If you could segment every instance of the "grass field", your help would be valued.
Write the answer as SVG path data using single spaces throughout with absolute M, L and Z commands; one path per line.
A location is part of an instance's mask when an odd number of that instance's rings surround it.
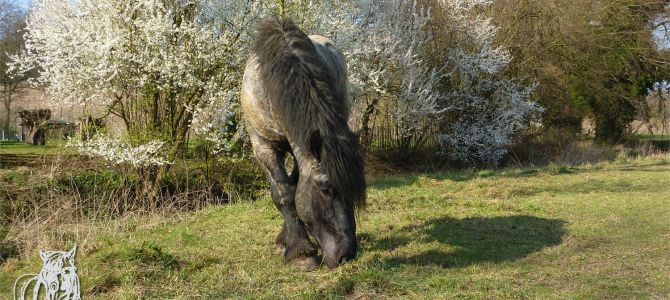
M 197 212 L 147 217 L 130 216 L 119 221 L 72 225 L 66 233 L 44 232 L 58 237 L 63 251 L 78 243 L 77 265 L 83 288 L 83 299 L 121 299 L 324 298 L 376 299 L 381 298 L 504 298 L 623 299 L 644 298 L 661 299 L 670 297 L 670 155 L 640 159 L 620 159 L 615 162 L 575 167 L 550 166 L 539 168 L 433 174 L 412 174 L 369 177 L 369 204 L 367 210 L 358 214 L 360 247 L 358 258 L 335 270 L 320 269 L 310 273 L 302 273 L 284 264 L 274 252 L 274 239 L 282 220 L 267 197 L 257 202 L 210 207 Z M 23 259 L 12 258 L 0 266 L 0 299 L 11 299 L 11 286 L 18 275 L 38 271 L 41 263 L 36 249 L 31 256 Z
M 0 155 L 52 155 L 61 154 L 76 153 L 75 149 L 65 147 L 66 141 L 62 140 L 48 140 L 46 144 L 39 146 L 26 144 L 25 142 L 16 141 L 14 142 L 0 142 Z
M 637 135 L 636 135 L 632 138 L 639 140 L 645 140 L 664 141 L 669 141 L 670 139 L 670 135 L 666 134 L 657 134 L 653 135 L 649 134 L 639 134 Z

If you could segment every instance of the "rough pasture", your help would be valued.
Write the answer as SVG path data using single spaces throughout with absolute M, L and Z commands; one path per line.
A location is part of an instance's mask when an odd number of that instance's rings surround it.
M 663 298 L 670 295 L 670 241 L 670 156 L 641 159 L 620 159 L 616 162 L 570 167 L 552 165 L 547 167 L 473 172 L 467 171 L 432 174 L 379 175 L 369 177 L 369 207 L 360 214 L 360 251 L 357 259 L 333 271 L 322 268 L 312 273 L 302 273 L 284 265 L 274 251 L 273 240 L 282 220 L 267 196 L 259 201 L 210 207 L 196 212 L 147 217 L 129 217 L 113 222 L 74 225 L 56 241 L 64 247 L 76 241 L 80 248 L 77 259 L 84 297 L 90 299 L 176 298 L 341 298 L 640 298 Z M 0 266 L 0 295 L 11 295 L 11 285 L 18 274 L 38 269 L 41 263 L 36 252 L 24 259 L 12 258 Z

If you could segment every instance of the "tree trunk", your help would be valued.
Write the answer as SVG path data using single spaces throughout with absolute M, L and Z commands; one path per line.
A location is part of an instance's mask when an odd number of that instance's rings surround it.
M 38 109 L 36 110 L 27 110 L 19 111 L 18 113 L 22 121 L 22 126 L 29 129 L 28 135 L 25 141 L 29 144 L 38 145 L 44 145 L 46 140 L 46 126 L 47 120 L 49 120 L 51 116 L 51 111 L 48 109 Z
M 36 125 L 36 126 L 31 127 L 26 140 L 28 144 L 37 145 L 45 145 L 46 139 L 46 130 L 42 126 Z
M 5 84 L 4 87 L 3 102 L 5 109 L 6 114 L 5 117 L 3 124 L 3 128 L 5 132 L 9 132 L 10 130 L 11 114 L 11 92 L 9 84 Z
M 614 144 L 622 141 L 626 134 L 626 130 L 638 111 L 629 99 L 619 96 L 612 97 L 592 98 L 590 101 L 591 108 L 594 113 L 594 121 L 596 126 L 595 131 L 595 139 L 600 142 Z
M 612 144 L 614 144 L 622 140 L 625 134 L 626 124 L 616 116 L 604 115 L 595 117 L 595 121 L 596 125 L 595 132 L 595 138 L 597 141 Z
M 376 108 L 379 98 L 376 98 L 371 101 L 373 102 L 369 102 L 362 116 L 361 125 L 362 132 L 361 137 L 361 143 L 364 149 L 369 145 L 370 141 L 370 132 L 371 128 L 369 126 L 370 119 L 374 112 Z

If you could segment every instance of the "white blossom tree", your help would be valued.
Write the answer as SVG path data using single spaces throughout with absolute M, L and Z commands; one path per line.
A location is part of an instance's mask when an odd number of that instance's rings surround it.
M 438 125 L 438 139 L 445 154 L 455 160 L 491 164 L 497 163 L 506 153 L 506 147 L 512 144 L 516 133 L 538 117 L 542 109 L 528 99 L 534 88 L 502 73 L 511 58 L 507 51 L 494 43 L 497 29 L 490 21 L 477 12 L 491 4 L 493 0 L 439 0 L 433 8 L 439 9 L 444 18 L 436 21 L 428 8 L 415 1 L 366 1 L 362 0 L 336 5 L 327 1 L 311 5 L 306 11 L 314 32 L 329 34 L 346 56 L 357 110 L 361 135 L 365 142 L 370 130 L 369 123 L 372 114 L 384 109 L 399 136 L 397 148 L 401 157 L 410 154 L 412 145 L 421 145 L 427 127 Z M 444 56 L 435 58 L 427 49 L 438 42 Z M 431 30 L 437 21 L 446 21 L 442 31 Z M 439 37 L 432 36 L 433 31 L 443 35 Z
M 23 70 L 38 68 L 40 75 L 33 83 L 45 86 L 54 99 L 103 106 L 107 112 L 123 120 L 129 141 L 97 145 L 125 145 L 135 148 L 152 141 L 152 153 L 165 155 L 165 161 L 172 161 L 182 148 L 189 133 L 197 134 L 225 148 L 225 143 L 240 124 L 236 113 L 241 75 L 258 19 L 276 13 L 294 18 L 308 34 L 317 33 L 331 37 L 347 58 L 352 91 L 358 102 L 354 114 L 360 117 L 364 136 L 370 115 L 381 108 L 386 110 L 400 137 L 399 148 L 405 150 L 412 141 L 421 140 L 424 129 L 440 122 L 442 130 L 440 138 L 446 153 L 459 160 L 498 161 L 515 133 L 539 107 L 527 101 L 531 89 L 501 75 L 500 71 L 510 61 L 507 52 L 493 43 L 496 29 L 488 20 L 474 13 L 477 7 L 488 5 L 491 0 L 441 0 L 439 8 L 447 13 L 452 36 L 459 37 L 444 46 L 447 56 L 434 58 L 425 49 L 435 40 L 429 27 L 433 19 L 429 9 L 409 0 L 387 1 L 368 0 L 346 1 L 251 1 L 111 0 L 53 1 L 36 1 L 28 22 L 25 51 L 13 68 Z M 153 151 L 158 144 L 164 147 L 159 151 Z
M 22 55 L 16 57 L 13 69 L 21 71 L 38 70 L 39 76 L 33 80 L 34 84 L 43 86 L 54 101 L 69 102 L 105 108 L 103 114 L 110 114 L 119 118 L 126 127 L 125 141 L 106 141 L 94 138 L 95 143 L 81 147 L 86 153 L 99 155 L 113 162 L 129 162 L 143 169 L 150 186 L 155 186 L 170 165 L 158 162 L 173 161 L 184 147 L 191 125 L 195 120 L 198 126 L 206 115 L 200 112 L 216 108 L 228 112 L 235 103 L 230 91 L 236 90 L 244 52 L 239 50 L 248 44 L 247 34 L 239 30 L 253 27 L 255 5 L 244 1 L 229 1 L 222 4 L 216 1 L 93 0 L 73 1 L 45 1 L 35 1 L 27 21 L 26 48 Z M 142 153 L 135 149 L 151 149 L 152 160 L 140 155 L 135 163 L 128 159 L 127 153 Z M 224 23 L 227 17 L 235 18 L 235 22 Z
M 536 103 L 528 101 L 535 86 L 522 85 L 517 79 L 504 76 L 503 70 L 511 59 L 509 53 L 502 47 L 493 43 L 498 29 L 488 19 L 477 13 L 478 10 L 491 4 L 494 0 L 441 0 L 450 33 L 452 44 L 447 46 L 445 61 L 445 72 L 449 88 L 445 95 L 446 113 L 449 119 L 438 138 L 445 153 L 455 160 L 475 163 L 496 164 L 507 152 L 506 147 L 512 144 L 515 134 L 529 125 L 530 121 L 536 119 L 542 110 Z
M 492 164 L 497 162 L 506 154 L 506 147 L 513 143 L 513 137 L 539 115 L 541 108 L 528 100 L 533 88 L 503 74 L 504 69 L 511 59 L 507 51 L 494 43 L 497 29 L 490 21 L 476 12 L 491 4 L 493 0 L 439 0 L 433 8 L 439 9 L 444 19 L 436 20 L 427 8 L 414 1 L 359 1 L 346 7 L 327 10 L 340 13 L 320 14 L 321 18 L 334 18 L 347 21 L 349 25 L 337 24 L 341 30 L 334 34 L 336 43 L 348 58 L 349 74 L 360 115 L 363 139 L 367 138 L 369 117 L 376 111 L 385 108 L 399 135 L 398 147 L 401 157 L 408 154 L 411 144 L 420 144 L 428 127 L 439 123 L 438 139 L 445 154 L 456 160 Z M 438 42 L 444 56 L 435 58 L 427 49 Z M 434 31 L 431 22 L 448 22 L 440 28 L 447 31 Z M 444 36 L 433 37 L 433 31 Z M 331 25 L 337 21 L 323 22 Z
M 398 148 L 401 157 L 409 155 L 411 142 L 422 142 L 424 131 L 430 124 L 438 119 L 442 111 L 437 103 L 441 96 L 437 86 L 442 74 L 436 67 L 425 63 L 423 51 L 432 38 L 425 27 L 431 19 L 429 11 L 419 6 L 416 1 L 371 1 L 363 15 L 358 32 L 363 38 L 345 52 L 350 60 L 351 78 L 358 92 L 364 94 L 366 102 L 361 118 L 363 138 L 366 139 L 369 131 L 368 124 L 370 116 L 378 108 L 380 99 L 386 99 L 391 102 L 385 104 L 399 137 Z
M 326 1 L 308 5 L 305 9 L 296 10 L 305 16 L 298 16 L 297 20 L 305 20 L 302 25 L 309 31 L 329 36 L 344 54 L 347 60 L 349 77 L 352 87 L 352 96 L 355 101 L 353 114 L 354 130 L 361 132 L 363 143 L 367 142 L 370 129 L 369 124 L 371 115 L 379 110 L 380 105 L 388 110 L 390 121 L 399 137 L 398 148 L 402 155 L 406 154 L 410 143 L 420 140 L 424 137 L 423 130 L 433 121 L 439 118 L 440 111 L 438 103 L 439 95 L 436 86 L 440 79 L 440 71 L 424 62 L 422 50 L 432 39 L 425 28 L 431 18 L 428 10 L 420 6 L 417 1 L 368 1 L 362 0 L 347 2 Z
M 239 78 L 244 52 L 238 50 L 246 46 L 249 34 L 240 31 L 253 26 L 255 5 L 242 1 L 228 1 L 223 4 L 216 1 L 191 1 L 115 0 L 111 1 L 90 0 L 86 1 L 36 1 L 27 22 L 26 48 L 13 67 L 18 70 L 39 69 L 39 75 L 33 83 L 44 87 L 54 100 L 104 107 L 106 114 L 112 114 L 121 119 L 133 144 L 156 140 L 163 140 L 169 147 L 162 152 L 171 160 L 185 143 L 188 131 L 195 118 L 199 126 L 203 117 L 202 112 L 214 106 L 227 112 L 234 103 L 231 91 L 237 89 L 235 81 Z

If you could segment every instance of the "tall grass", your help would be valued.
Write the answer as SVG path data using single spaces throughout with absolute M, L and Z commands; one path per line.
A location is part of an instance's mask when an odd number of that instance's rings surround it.
M 267 189 L 263 174 L 249 157 L 202 160 L 188 158 L 176 162 L 161 187 L 158 197 L 148 197 L 142 194 L 142 180 L 127 166 L 112 166 L 100 160 L 75 155 L 63 154 L 41 156 L 18 154 L 10 158 L 12 163 L 0 169 L 0 254 L 0 262 L 7 256 L 22 254 L 25 249 L 49 248 L 47 243 L 54 240 L 67 241 L 68 236 L 61 236 L 54 239 L 54 235 L 85 234 L 64 228 L 77 228 L 77 225 L 122 218 L 128 215 L 168 215 L 177 211 L 196 210 L 212 204 L 222 204 L 254 199 L 264 195 Z

